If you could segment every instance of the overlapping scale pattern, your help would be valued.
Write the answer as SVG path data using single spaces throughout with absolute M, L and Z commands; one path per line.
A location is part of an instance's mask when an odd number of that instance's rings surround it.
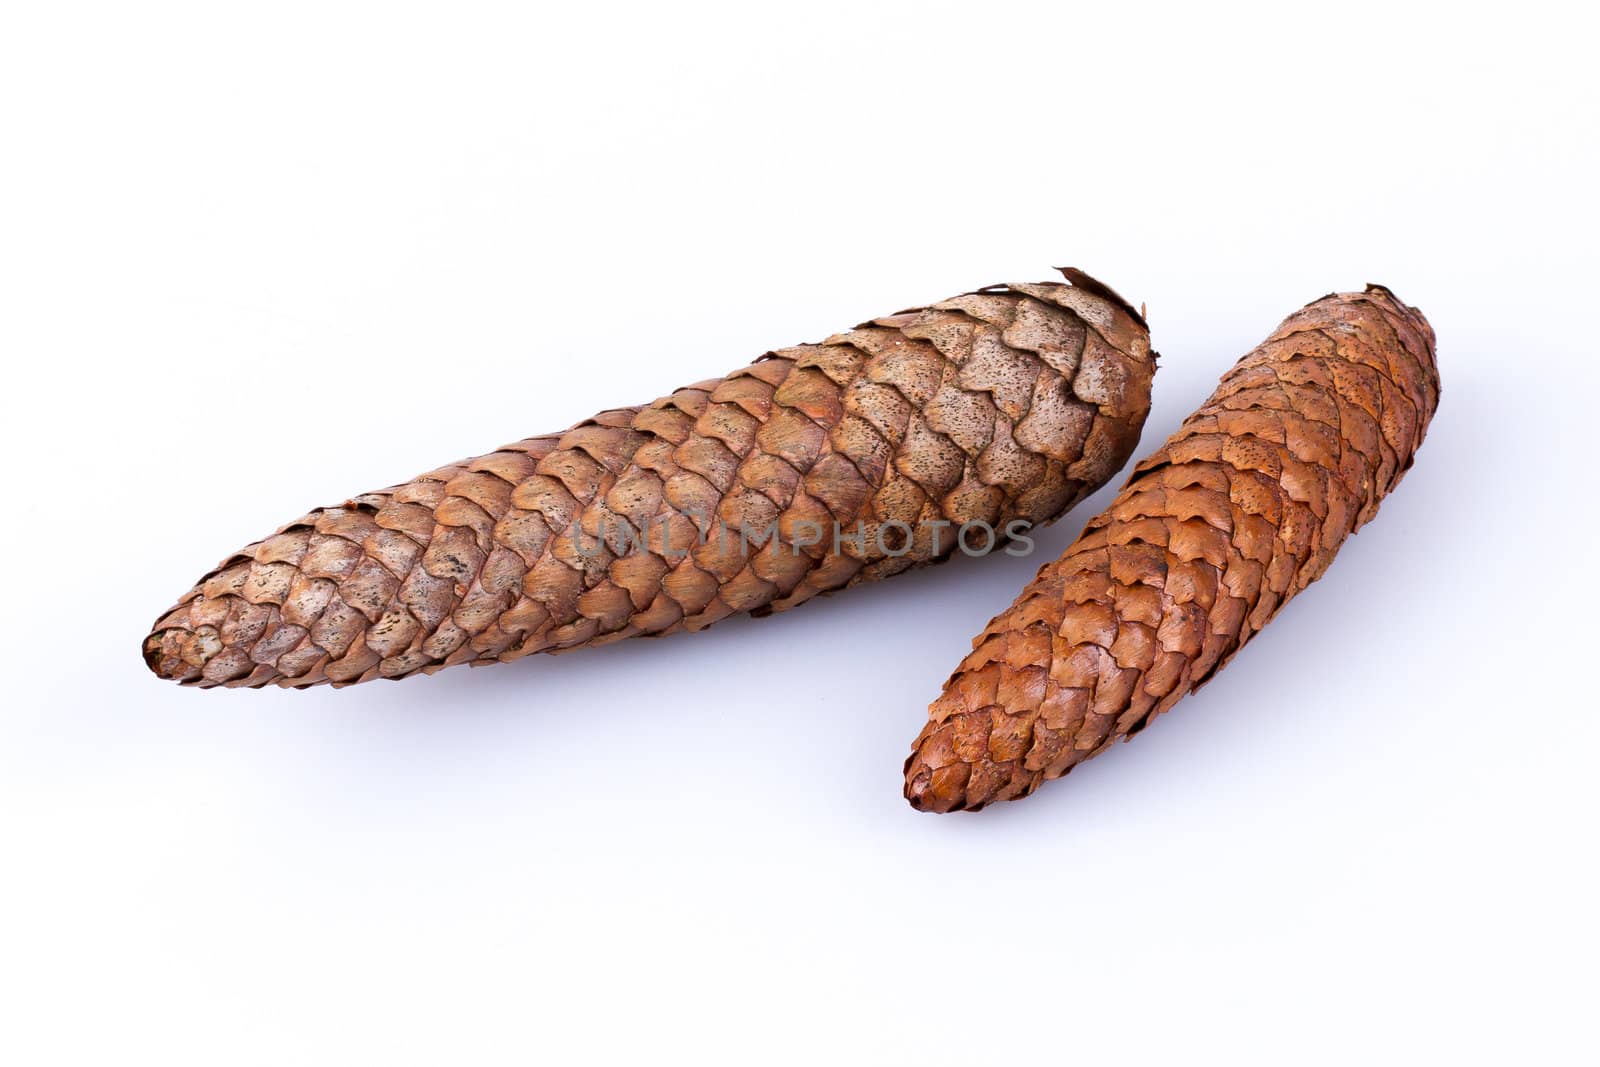
M 734 613 L 781 611 L 824 593 L 949 557 L 964 523 L 1049 522 L 1113 476 L 1135 447 L 1148 407 L 1154 360 L 1143 318 L 1112 292 L 1080 272 L 1066 270 L 1067 282 L 994 286 L 864 324 L 822 342 L 773 351 L 722 379 L 698 382 L 643 406 L 607 410 L 563 433 L 534 437 L 302 517 L 224 560 L 157 622 L 143 644 L 146 661 L 158 675 L 202 686 L 345 684 L 591 646 L 631 636 L 701 629 Z
M 1110 508 L 1094 519 L 1061 558 L 1044 566 L 1007 611 L 991 621 L 945 686 L 906 763 L 906 797 L 918 809 L 950 812 L 1023 796 L 1139 730 L 1213 675 L 1293 596 L 1322 575 L 1347 537 L 1366 524 L 1411 464 L 1440 398 L 1433 332 L 1421 314 L 1380 286 L 1361 293 L 1329 295 L 1296 313 L 1227 373 L 1210 399 L 1155 453 L 1141 462 Z

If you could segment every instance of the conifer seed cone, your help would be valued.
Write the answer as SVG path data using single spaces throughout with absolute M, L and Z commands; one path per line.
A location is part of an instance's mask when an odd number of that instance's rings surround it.
M 337 685 L 579 648 L 627 637 L 700 629 L 734 613 L 780 611 L 817 595 L 950 556 L 963 523 L 984 523 L 1003 535 L 1009 522 L 1050 522 L 1117 472 L 1135 447 L 1147 412 L 1155 359 L 1142 316 L 1100 283 L 1068 268 L 1066 282 L 994 286 L 867 323 L 823 342 L 772 351 L 724 378 L 691 384 L 647 405 L 605 411 L 565 432 L 534 437 L 306 515 L 222 561 L 157 621 L 143 646 L 146 663 L 160 676 L 199 686 Z
M 1380 286 L 1359 293 L 1330 295 L 1298 311 L 1227 373 L 1215 393 L 1160 449 L 1137 465 L 1129 482 L 1061 558 L 1044 566 L 1007 611 L 991 621 L 945 686 L 905 765 L 905 796 L 918 809 L 946 812 L 1022 797 L 1139 730 L 1213 675 L 1293 596 L 1322 575 L 1347 537 L 1369 521 L 1412 463 L 1440 397 L 1434 335 L 1424 317 Z

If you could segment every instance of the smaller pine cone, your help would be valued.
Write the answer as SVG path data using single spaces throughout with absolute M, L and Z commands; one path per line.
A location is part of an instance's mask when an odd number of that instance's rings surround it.
M 1379 286 L 1361 293 L 1329 295 L 1296 313 L 1225 375 L 1215 393 L 1157 452 L 1143 460 L 1109 509 L 1094 519 L 1061 558 L 1044 566 L 1007 611 L 991 621 L 945 686 L 905 765 L 905 796 L 916 809 L 949 812 L 1021 797 L 1133 734 L 1211 677 L 1292 597 L 1322 575 L 1347 537 L 1368 522 L 1411 464 L 1440 398 L 1433 331 L 1421 314 Z
M 160 618 L 142 645 L 147 664 L 160 676 L 199 686 L 339 685 L 588 647 L 627 637 L 699 630 L 735 613 L 763 614 L 952 555 L 962 525 L 982 523 L 1001 536 L 1012 525 L 1050 522 L 1117 473 L 1136 444 L 1148 409 L 1155 358 L 1142 317 L 1103 285 L 1069 268 L 1066 282 L 995 286 L 869 322 L 821 342 L 773 351 L 722 379 L 698 382 L 646 405 L 605 411 L 562 433 L 533 437 L 301 517 L 222 561 Z

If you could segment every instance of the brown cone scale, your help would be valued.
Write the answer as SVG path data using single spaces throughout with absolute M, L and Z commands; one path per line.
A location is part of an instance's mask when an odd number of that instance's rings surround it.
M 537 436 L 303 516 L 224 560 L 155 623 L 143 646 L 146 662 L 160 676 L 199 686 L 339 685 L 581 648 L 627 637 L 697 630 L 735 613 L 779 611 L 824 593 L 949 557 L 962 523 L 1050 522 L 1114 475 L 1136 445 L 1146 415 L 1155 360 L 1142 317 L 1109 289 L 1071 269 L 1065 282 L 995 286 L 876 320 L 818 343 L 773 351 L 724 378 L 696 383 L 643 406 L 607 410 L 563 433 Z
M 1380 503 L 1410 467 L 1440 398 L 1433 332 L 1423 316 L 1380 286 L 1359 293 L 1330 295 L 1297 312 L 1226 374 L 1214 394 L 1159 450 L 1141 462 L 1112 505 L 1092 521 L 1061 558 L 1044 566 L 1007 611 L 991 621 L 945 686 L 905 765 L 905 795 L 915 808 L 946 813 L 1022 797 L 1139 730 L 1213 675 L 1293 596 L 1322 575 L 1347 537 L 1375 516 Z

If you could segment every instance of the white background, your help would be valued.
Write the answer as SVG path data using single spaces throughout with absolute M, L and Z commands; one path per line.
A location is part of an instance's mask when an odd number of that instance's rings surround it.
M 5 366 L 4 703 L 0 747 L 0 1053 L 10 1063 L 848 1063 L 1473 1061 L 1594 1062 L 1597 983 L 1595 477 L 1597 92 L 1588 31 L 1544 7 L 1022 5 L 222 5 L 8 4 L 0 26 L 0 344 Z M 1044 279 L 1061 262 L 1085 267 L 1148 308 L 1162 364 L 1142 452 L 1173 430 L 1230 363 L 1308 299 L 1378 280 L 1427 312 L 1438 331 L 1444 402 L 1415 469 L 1375 523 L 1216 681 L 1152 730 L 1028 800 L 965 817 L 917 815 L 900 799 L 901 763 L 940 681 L 1044 558 L 968 560 L 707 634 L 341 691 L 187 691 L 149 677 L 137 652 L 150 621 L 217 558 L 307 509 L 738 366 L 763 351 L 993 281 Z M 1039 539 L 1052 556 L 1110 496 L 1109 488 Z

